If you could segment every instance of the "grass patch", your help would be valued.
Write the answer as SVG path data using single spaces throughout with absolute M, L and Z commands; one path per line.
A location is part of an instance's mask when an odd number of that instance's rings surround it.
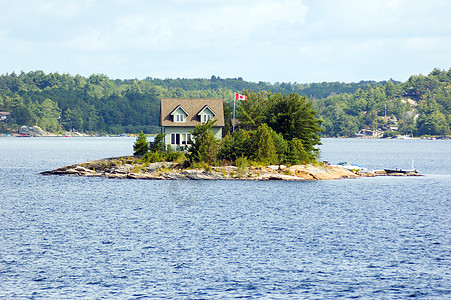
M 143 165 L 135 165 L 131 170 L 132 173 L 138 173 L 142 171 L 143 167 Z

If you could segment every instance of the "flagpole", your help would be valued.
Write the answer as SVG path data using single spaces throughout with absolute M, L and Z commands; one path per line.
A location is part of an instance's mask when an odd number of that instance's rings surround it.
M 234 132 L 235 128 L 235 107 L 236 93 L 234 99 L 233 112 L 232 127 L 232 133 Z

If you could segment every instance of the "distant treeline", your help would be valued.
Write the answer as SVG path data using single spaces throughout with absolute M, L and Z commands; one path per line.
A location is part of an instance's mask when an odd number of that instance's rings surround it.
M 322 120 L 323 136 L 351 136 L 361 128 L 376 128 L 398 120 L 402 133 L 423 134 L 448 134 L 451 121 L 451 71 L 435 69 L 427 76 L 412 76 L 408 81 L 403 83 L 392 81 L 363 81 L 356 83 L 327 82 L 306 84 L 288 83 L 247 82 L 240 78 L 222 78 L 214 76 L 208 79 L 157 79 L 149 77 L 143 80 L 132 79 L 128 80 L 110 79 L 106 75 L 98 74 L 87 77 L 76 75 L 53 73 L 47 74 L 41 71 L 14 73 L 0 76 L 0 111 L 12 112 L 7 122 L 1 122 L 0 131 L 13 131 L 24 125 L 37 125 L 47 131 L 54 132 L 75 130 L 84 132 L 117 134 L 138 132 L 153 133 L 159 132 L 159 102 L 162 97 L 207 98 L 221 98 L 230 103 L 235 92 L 246 91 L 268 91 L 274 93 L 288 94 L 295 93 L 308 98 Z M 231 114 L 230 105 L 225 110 L 226 114 Z
M 312 99 L 324 98 L 334 94 L 349 93 L 353 93 L 359 89 L 365 89 L 376 86 L 386 84 L 386 81 L 377 82 L 375 81 L 361 81 L 357 83 L 327 82 L 302 84 L 296 83 L 281 83 L 277 82 L 273 84 L 267 82 L 259 81 L 258 83 L 245 81 L 240 77 L 236 78 L 229 78 L 223 79 L 219 77 L 213 76 L 209 79 L 187 79 L 183 78 L 171 79 L 154 79 L 149 77 L 144 80 L 163 87 L 168 88 L 180 88 L 186 91 L 201 90 L 212 90 L 225 89 L 233 91 L 242 91 L 247 90 L 257 92 L 262 91 L 285 94 L 296 93 L 302 96 L 306 96 Z
M 339 93 L 317 100 L 313 100 L 313 107 L 318 113 L 318 117 L 323 120 L 324 135 L 333 136 L 352 136 L 361 129 L 365 128 L 374 130 L 392 125 L 397 125 L 399 134 L 426 135 L 441 135 L 450 134 L 451 118 L 451 68 L 447 71 L 435 69 L 427 76 L 419 75 L 411 76 L 405 83 L 398 83 L 390 81 L 363 89 L 359 89 L 353 93 Z

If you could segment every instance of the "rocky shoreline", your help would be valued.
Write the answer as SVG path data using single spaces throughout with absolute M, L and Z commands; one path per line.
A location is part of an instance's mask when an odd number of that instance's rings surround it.
M 122 157 L 102 159 L 93 161 L 66 166 L 50 171 L 41 172 L 42 175 L 66 175 L 90 177 L 99 177 L 123 179 L 171 180 L 252 180 L 256 181 L 269 180 L 297 181 L 314 180 L 330 180 L 363 177 L 384 176 L 389 175 L 383 171 L 379 171 L 372 173 L 356 173 L 338 166 L 328 166 L 320 164 L 316 165 L 296 165 L 288 167 L 283 165 L 272 165 L 264 167 L 259 167 L 239 168 L 235 166 L 229 166 L 209 167 L 205 169 L 190 169 L 182 168 L 181 165 L 173 162 L 166 162 L 144 163 L 139 161 L 137 157 Z

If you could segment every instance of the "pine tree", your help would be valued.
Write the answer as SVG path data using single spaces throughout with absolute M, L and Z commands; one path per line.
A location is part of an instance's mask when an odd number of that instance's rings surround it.
M 274 95 L 270 95 L 271 109 L 272 114 L 268 116 L 267 122 L 270 127 L 277 132 L 282 134 L 285 140 L 290 140 L 297 138 L 301 140 L 304 150 L 308 153 L 316 156 L 318 149 L 314 147 L 321 144 L 319 134 L 321 131 L 320 127 L 321 121 L 316 118 L 316 111 L 312 110 L 312 105 L 306 97 L 300 97 L 299 94 L 293 93 L 289 95 L 282 95 L 278 94 Z
M 133 146 L 134 151 L 134 155 L 141 156 L 147 153 L 149 149 L 149 144 L 147 141 L 147 137 L 142 131 L 137 135 L 136 140 Z
M 163 133 L 161 133 L 156 136 L 154 141 L 151 147 L 150 146 L 150 151 L 155 152 L 160 152 L 165 151 L 165 142 L 164 144 L 165 134 Z
M 199 162 L 203 162 L 211 165 L 215 164 L 218 150 L 218 142 L 213 134 L 211 129 L 217 120 L 210 119 L 207 123 L 199 125 L 191 132 L 193 141 L 189 150 L 188 158 L 191 163 Z
M 257 129 L 255 133 L 252 138 L 253 142 L 253 148 L 254 150 L 251 158 L 259 162 L 269 164 L 273 164 L 277 162 L 278 158 L 276 150 L 270 128 L 265 124 L 261 124 Z

